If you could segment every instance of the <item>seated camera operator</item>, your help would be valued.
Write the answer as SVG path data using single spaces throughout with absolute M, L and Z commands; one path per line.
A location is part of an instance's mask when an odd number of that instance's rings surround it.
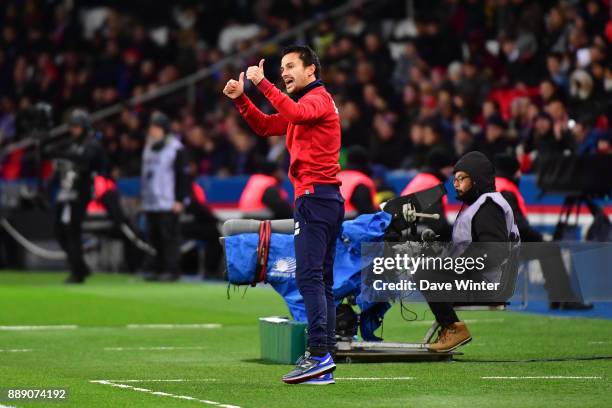
M 499 192 L 495 191 L 495 171 L 493 165 L 485 155 L 479 152 L 470 152 L 463 156 L 456 164 L 453 170 L 454 178 L 454 186 L 459 200 L 464 203 L 453 226 L 452 239 L 452 247 L 456 249 L 464 248 L 459 255 L 465 258 L 486 257 L 485 270 L 489 270 L 498 266 L 507 258 L 508 253 L 493 250 L 489 251 L 472 243 L 493 243 L 510 242 L 513 234 L 518 238 L 518 230 L 515 224 L 511 207 Z M 433 300 L 433 295 L 423 292 L 434 315 L 441 328 L 440 334 L 435 342 L 429 345 L 430 351 L 446 352 L 451 351 L 471 341 L 471 335 L 464 322 L 460 322 L 453 308 L 453 302 Z
M 59 179 L 60 186 L 56 199 L 55 221 L 57 237 L 61 248 L 66 252 L 70 270 L 70 274 L 65 283 L 82 283 L 91 272 L 84 260 L 82 244 L 82 223 L 86 213 L 86 208 L 92 197 L 92 188 L 94 175 L 103 173 L 106 168 L 106 157 L 101 145 L 94 137 L 89 115 L 86 111 L 78 109 L 72 112 L 69 122 L 70 130 L 70 138 L 66 142 L 46 147 L 43 152 L 44 158 L 56 160 L 56 172 L 55 177 Z

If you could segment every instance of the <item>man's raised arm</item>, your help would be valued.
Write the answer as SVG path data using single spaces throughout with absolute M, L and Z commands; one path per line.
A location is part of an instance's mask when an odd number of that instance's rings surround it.
M 287 126 L 288 122 L 279 114 L 268 115 L 260 111 L 244 93 L 244 72 L 242 72 L 239 77 L 238 81 L 232 79 L 228 81 L 223 91 L 225 95 L 232 99 L 240 114 L 244 118 L 255 133 L 261 136 L 278 136 L 286 134 Z
M 328 110 L 325 99 L 321 97 L 303 98 L 299 103 L 294 101 L 288 96 L 281 91 L 265 78 L 263 66 L 264 60 L 263 58 L 257 66 L 252 66 L 247 69 L 247 79 L 251 80 L 264 95 L 275 109 L 289 122 L 295 124 L 306 123 L 317 120 L 324 116 Z

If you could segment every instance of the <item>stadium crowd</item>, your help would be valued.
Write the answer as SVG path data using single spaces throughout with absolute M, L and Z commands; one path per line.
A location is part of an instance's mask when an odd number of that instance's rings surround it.
M 475 149 L 491 157 L 499 153 L 517 154 L 524 172 L 532 171 L 538 155 L 550 152 L 612 153 L 612 25 L 610 0 L 555 0 L 534 2 L 525 0 L 445 0 L 414 3 L 414 18 L 407 18 L 406 1 L 384 1 L 376 8 L 363 7 L 338 19 L 324 19 L 297 41 L 312 45 L 326 68 L 322 79 L 334 97 L 341 116 L 343 146 L 362 145 L 369 151 L 371 161 L 390 170 L 421 168 L 430 150 L 443 146 L 456 157 Z M 146 93 L 237 53 L 343 3 L 339 1 L 305 0 L 283 0 L 203 2 L 183 1 L 174 6 L 153 8 L 140 1 L 122 2 L 83 1 L 78 9 L 63 1 L 7 0 L 0 11 L 0 143 L 4 146 L 26 135 L 20 128 L 20 112 L 40 100 L 52 104 L 58 123 L 76 106 L 94 111 Z M 237 175 L 254 173 L 263 159 L 288 165 L 282 136 L 258 140 L 220 92 L 226 82 L 263 56 L 267 77 L 279 84 L 279 44 L 234 65 L 221 68 L 197 84 L 195 105 L 189 106 L 183 90 L 145 105 L 125 106 L 120 115 L 95 123 L 111 162 L 113 177 L 131 177 L 140 175 L 142 151 L 150 110 L 163 109 L 172 119 L 172 128 L 187 146 L 193 175 Z M 8 178 L 22 174 L 8 171 L 4 162 L 2 177 Z M 258 106 L 267 106 L 258 94 L 250 90 Z

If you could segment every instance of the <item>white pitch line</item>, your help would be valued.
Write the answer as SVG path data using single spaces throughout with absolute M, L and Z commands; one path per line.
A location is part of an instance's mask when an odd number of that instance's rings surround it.
M 599 376 L 491 376 L 489 377 L 481 377 L 481 379 L 498 379 L 503 380 L 510 379 L 508 380 L 519 379 L 603 379 Z
M 218 329 L 222 327 L 222 324 L 210 323 L 203 324 L 129 324 L 125 326 L 128 329 Z M 74 330 L 80 328 L 78 325 L 20 325 L 10 326 L 0 326 L 0 331 L 28 331 L 51 330 Z M 88 326 L 87 328 L 99 329 L 100 328 L 117 328 L 112 326 Z
M 0 326 L 0 330 L 9 331 L 23 331 L 44 330 L 71 330 L 79 328 L 77 325 L 30 325 L 28 326 Z
M 223 404 L 219 402 L 209 400 L 199 399 L 194 397 L 163 392 L 161 391 L 154 391 L 146 388 L 134 387 L 130 385 L 117 383 L 107 380 L 92 380 L 89 382 L 103 385 L 107 385 L 120 388 L 129 389 L 136 391 L 158 396 L 168 397 L 193 401 L 215 406 L 222 408 L 240 408 L 239 406 L 227 404 Z
M 0 352 L 29 352 L 33 351 L 33 349 L 0 349 Z
M 359 381 L 361 380 L 366 381 L 371 381 L 369 380 L 375 381 L 396 380 L 412 380 L 416 378 L 414 377 L 335 377 L 336 380 L 340 380 Z
M 104 350 L 107 351 L 162 351 L 183 350 L 195 350 L 206 349 L 206 347 L 183 347 L 163 346 L 158 347 L 105 347 Z
M 608 344 L 612 343 L 611 341 L 591 341 L 587 343 L 590 345 L 595 345 Z
M 98 381 L 103 381 L 117 383 L 126 383 L 149 382 L 212 382 L 217 381 L 217 379 L 211 378 L 205 378 L 203 379 L 131 379 L 109 380 L 95 380 Z
M 0 404 L 0 408 L 17 408 L 14 406 L 9 406 Z
M 213 324 L 210 323 L 206 324 L 128 324 L 126 327 L 129 329 L 218 329 L 223 326 L 220 324 Z

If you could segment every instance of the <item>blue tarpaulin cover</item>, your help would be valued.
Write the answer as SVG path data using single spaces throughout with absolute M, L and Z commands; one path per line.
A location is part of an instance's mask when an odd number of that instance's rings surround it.
M 361 333 L 363 340 L 377 340 L 373 333 L 379 326 L 385 313 L 391 306 L 387 303 L 369 303 L 361 301 L 359 296 L 361 289 L 361 270 L 368 262 L 361 257 L 361 244 L 365 242 L 382 242 L 384 234 L 391 221 L 391 215 L 382 211 L 374 214 L 362 215 L 353 220 L 345 221 L 336 243 L 336 255 L 334 265 L 334 294 L 337 305 L 348 295 L 354 295 L 361 310 Z M 283 297 L 295 321 L 307 321 L 303 299 L 298 290 L 295 279 L 295 259 L 293 235 L 273 233 L 271 237 L 266 277 L 266 281 Z M 228 278 L 230 283 L 238 285 L 250 284 L 254 279 L 256 267 L 256 255 L 259 238 L 257 233 L 246 233 L 225 237 L 225 246 Z

